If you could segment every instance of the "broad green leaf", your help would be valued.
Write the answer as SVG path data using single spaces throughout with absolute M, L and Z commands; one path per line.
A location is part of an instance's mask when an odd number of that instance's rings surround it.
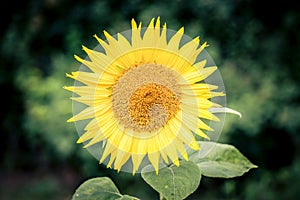
M 92 200 L 97 199 L 102 200 L 100 199 L 107 200 L 113 200 L 122 198 L 122 196 L 119 192 L 117 188 L 114 184 L 109 178 L 105 177 L 100 177 L 102 178 L 95 178 L 87 180 L 87 181 L 80 185 L 73 196 L 72 200 Z
M 164 168 L 159 171 L 158 176 L 154 171 L 150 171 L 151 166 L 145 167 L 142 171 L 142 177 L 145 181 L 165 198 L 168 200 L 180 200 L 185 198 L 196 190 L 200 183 L 201 175 L 200 171 L 198 167 L 195 163 L 182 161 L 179 167 L 175 166 L 167 167 Z
M 257 168 L 257 166 L 253 164 L 237 149 L 233 145 L 223 144 L 212 142 L 199 142 L 200 148 L 201 148 L 200 152 L 197 152 L 191 155 L 190 156 L 190 160 L 196 163 L 200 169 L 202 175 L 210 177 L 229 178 L 241 176 L 248 171 L 253 168 Z M 201 156 L 205 153 L 205 157 Z

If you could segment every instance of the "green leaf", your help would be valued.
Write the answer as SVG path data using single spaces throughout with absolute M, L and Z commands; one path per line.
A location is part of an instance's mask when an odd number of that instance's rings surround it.
M 90 179 L 85 182 L 78 188 L 73 196 L 72 200 L 91 200 L 98 199 L 113 200 L 122 198 L 122 196 L 119 192 L 117 188 L 114 184 L 109 178 L 105 177 L 100 177 L 102 178 L 96 178 Z
M 112 180 L 107 177 L 99 177 L 101 178 L 96 178 L 90 179 L 85 182 L 79 186 L 72 198 L 72 200 L 96 200 L 94 199 L 101 200 L 130 200 L 138 200 L 138 198 L 127 195 L 121 195 L 118 190 L 117 188 L 112 181 Z
M 233 145 L 223 144 L 212 142 L 199 142 L 200 148 L 201 148 L 200 152 L 193 153 L 189 159 L 197 164 L 201 171 L 202 175 L 210 177 L 226 178 L 230 178 L 234 177 L 241 176 L 248 171 L 253 168 L 257 168 L 257 166 L 253 164 L 237 149 Z M 205 155 L 203 158 L 203 154 Z
M 179 167 L 175 166 L 167 167 L 164 168 L 159 171 L 158 175 L 153 171 L 149 171 L 153 166 L 148 166 L 143 169 L 141 174 L 143 179 L 166 199 L 180 200 L 185 198 L 196 190 L 200 183 L 201 175 L 200 171 L 198 167 L 195 163 L 182 161 Z

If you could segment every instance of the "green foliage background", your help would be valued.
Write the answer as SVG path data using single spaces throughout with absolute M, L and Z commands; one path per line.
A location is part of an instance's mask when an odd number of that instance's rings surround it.
M 124 173 L 119 174 L 102 166 L 85 150 L 75 143 L 77 136 L 74 125 L 65 122 L 71 115 L 70 93 L 61 88 L 65 85 L 72 85 L 72 81 L 65 78 L 65 73 L 76 70 L 80 65 L 73 59 L 73 55 L 86 56 L 81 50 L 81 44 L 91 48 L 98 45 L 92 34 L 101 36 L 104 29 L 113 34 L 130 28 L 130 19 L 134 18 L 146 24 L 154 17 L 161 16 L 161 21 L 168 22 L 168 27 L 175 30 L 184 25 L 187 36 L 195 37 L 200 35 L 203 42 L 207 40 L 210 45 L 207 50 L 214 60 L 222 74 L 227 92 L 228 106 L 241 112 L 244 117 L 238 120 L 235 116 L 227 116 L 220 141 L 234 145 L 259 168 L 251 171 L 242 177 L 233 179 L 220 179 L 202 178 L 200 188 L 187 199 L 295 199 L 300 197 L 300 159 L 299 155 L 300 147 L 300 67 L 300 10 L 295 1 L 287 0 L 277 5 L 255 0 L 198 0 L 182 1 L 150 0 L 100 1 L 31 0 L 8 3 L 4 6 L 8 13 L 1 12 L 0 77 L 1 106 L 0 115 L 1 142 L 0 151 L 0 199 L 70 199 L 77 186 L 89 178 L 99 176 L 108 176 L 114 181 L 121 192 L 145 199 L 159 198 L 157 194 L 139 177 Z

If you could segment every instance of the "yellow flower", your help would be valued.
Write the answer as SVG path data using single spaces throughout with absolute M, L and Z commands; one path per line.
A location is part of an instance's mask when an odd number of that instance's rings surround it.
M 106 42 L 95 35 L 103 51 L 91 50 L 83 46 L 83 50 L 87 53 L 89 59 L 82 59 L 75 55 L 75 59 L 91 70 L 73 72 L 67 76 L 83 84 L 64 88 L 77 94 L 72 100 L 87 105 L 82 111 L 74 115 L 68 122 L 72 122 L 90 119 L 84 129 L 84 133 L 78 138 L 78 143 L 86 142 L 85 148 L 102 141 L 101 164 L 107 159 L 107 166 L 120 171 L 125 163 L 131 163 L 133 174 L 137 172 L 143 160 L 148 160 L 158 174 L 159 163 L 180 165 L 179 157 L 188 160 L 187 149 L 200 150 L 194 134 L 210 139 L 202 130 L 212 130 L 202 119 L 218 121 L 217 117 L 209 109 L 221 107 L 217 104 L 212 102 L 211 98 L 218 96 L 224 96 L 224 92 L 214 92 L 218 87 L 204 82 L 204 80 L 217 70 L 216 66 L 206 67 L 206 59 L 196 61 L 198 56 L 208 44 L 206 43 L 201 45 L 198 37 L 182 45 L 181 41 L 184 33 L 184 28 L 179 29 L 172 37 L 168 38 L 166 23 L 161 28 L 160 18 L 152 19 L 146 30 L 141 28 L 141 22 L 138 26 L 134 20 L 131 21 L 132 27 L 128 35 L 118 33 L 115 37 L 104 31 Z

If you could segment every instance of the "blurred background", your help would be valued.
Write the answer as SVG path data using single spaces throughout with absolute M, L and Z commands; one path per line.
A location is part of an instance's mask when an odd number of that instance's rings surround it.
M 244 116 L 240 119 L 228 114 L 220 141 L 234 145 L 259 168 L 251 171 L 242 177 L 231 179 L 213 179 L 204 177 L 198 190 L 187 199 L 300 199 L 300 193 L 300 113 L 300 9 L 295 1 L 287 0 L 282 2 L 269 4 L 256 0 L 192 0 L 188 1 L 178 0 L 171 1 L 159 0 L 90 1 L 76 0 L 27 0 L 3 4 L 1 14 L 0 51 L 0 90 L 1 94 L 0 119 L 1 142 L 0 149 L 0 199 L 42 200 L 47 199 L 70 199 L 75 190 L 81 183 L 89 178 L 101 176 L 108 176 L 114 181 L 122 194 L 129 194 L 146 200 L 158 199 L 158 195 L 137 176 L 125 173 L 117 173 L 102 166 L 80 145 L 76 144 L 77 135 L 74 124 L 65 122 L 72 115 L 70 93 L 61 88 L 65 85 L 73 85 L 72 80 L 66 78 L 65 73 L 77 70 L 80 65 L 73 57 L 73 53 L 85 58 L 85 53 L 81 49 L 82 44 L 92 49 L 98 44 L 92 35 L 97 34 L 103 38 L 102 31 L 107 30 L 112 34 L 130 29 L 130 21 L 133 17 L 147 25 L 152 17 L 161 16 L 161 21 L 167 21 L 169 29 L 176 29 L 185 26 L 186 34 L 192 37 L 201 36 L 202 42 L 207 41 L 211 45 L 207 49 L 222 73 L 227 93 L 228 106 L 241 112 Z

